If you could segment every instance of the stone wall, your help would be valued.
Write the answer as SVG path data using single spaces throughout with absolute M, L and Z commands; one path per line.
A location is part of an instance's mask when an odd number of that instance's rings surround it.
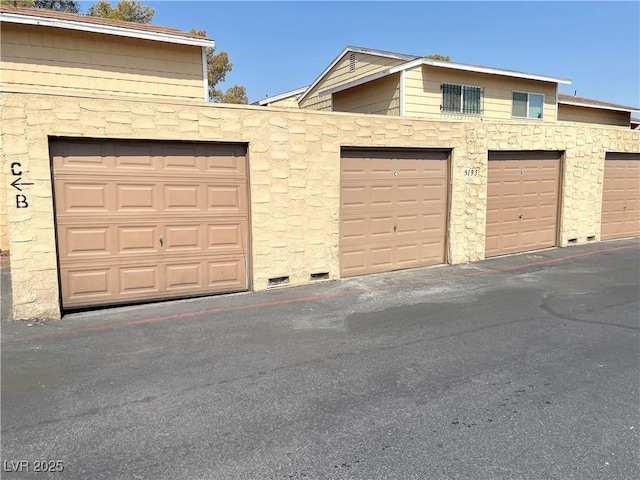
M 338 254 L 340 146 L 452 148 L 448 254 L 450 264 L 474 261 L 484 258 L 487 159 L 489 150 L 565 150 L 561 211 L 561 247 L 574 237 L 582 244 L 592 234 L 598 239 L 605 151 L 640 151 L 640 132 L 610 127 L 590 127 L 520 123 L 478 123 L 450 122 L 248 106 L 109 99 L 2 93 L 2 151 L 6 190 L 13 179 L 8 166 L 13 162 L 21 162 L 24 180 L 35 184 L 24 189 L 30 208 L 16 208 L 15 202 L 7 202 L 13 288 L 14 318 L 60 318 L 52 191 L 48 145 L 48 136 L 242 142 L 248 143 L 251 217 L 251 283 L 254 290 L 266 289 L 270 278 L 288 275 L 292 285 L 307 283 L 311 273 L 329 272 L 331 279 L 339 276 Z M 466 168 L 479 168 L 479 176 L 464 177 Z
M 9 251 L 9 243 L 7 217 L 7 206 L 6 202 L 7 198 L 6 186 L 5 171 L 6 166 L 3 162 L 0 172 L 0 252 L 5 253 Z M 1 126 L 0 129 L 0 151 L 2 151 L 1 136 Z

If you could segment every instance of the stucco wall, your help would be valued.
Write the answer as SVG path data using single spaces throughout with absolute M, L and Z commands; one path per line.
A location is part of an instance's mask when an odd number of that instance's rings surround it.
M 5 170 L 7 166 L 3 161 L 0 173 L 0 252 L 6 252 L 9 248 L 9 241 L 7 229 L 7 218 L 6 189 Z M 0 129 L 0 151 L 2 151 L 1 134 L 1 126 Z
M 312 272 L 329 272 L 331 278 L 338 278 L 339 176 L 340 146 L 377 146 L 453 148 L 451 197 L 448 251 L 451 264 L 483 259 L 484 245 L 488 150 L 566 150 L 561 206 L 561 246 L 573 237 L 583 244 L 589 235 L 598 236 L 605 151 L 640 151 L 640 133 L 611 127 L 584 127 L 552 125 L 447 122 L 232 105 L 158 102 L 3 93 L 1 97 L 3 166 L 18 160 L 22 165 L 24 180 L 35 184 L 25 189 L 30 208 L 17 209 L 14 202 L 8 202 L 9 236 L 12 259 L 14 318 L 59 318 L 52 190 L 49 162 L 48 136 L 247 142 L 250 171 L 251 239 L 251 279 L 254 290 L 266 289 L 269 278 L 289 274 L 292 285 L 307 283 Z M 479 176 L 464 177 L 464 169 L 479 168 Z M 5 180 L 6 188 L 13 179 L 9 174 Z

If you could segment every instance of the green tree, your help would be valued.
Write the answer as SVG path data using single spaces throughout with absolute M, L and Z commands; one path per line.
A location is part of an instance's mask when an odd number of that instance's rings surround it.
M 246 89 L 244 86 L 235 85 L 228 88 L 226 92 L 224 93 L 220 102 L 225 103 L 244 104 L 248 104 L 248 99 Z
M 0 0 L 0 3 L 4 5 L 20 7 L 33 7 L 34 1 L 35 0 L 16 0 L 18 1 L 10 0 Z
M 248 104 L 248 99 L 245 87 L 237 85 L 231 86 L 225 92 L 215 87 L 226 79 L 226 74 L 232 70 L 233 66 L 229 59 L 228 54 L 224 51 L 214 55 L 214 48 L 207 48 L 206 52 L 209 90 L 209 98 L 210 102 L 223 103 Z M 192 29 L 191 33 L 201 37 L 207 37 L 206 30 L 200 30 Z
M 6 5 L 23 7 L 40 8 L 49 9 L 73 13 L 80 13 L 80 5 L 78 1 L 72 0 L 1 0 L 2 4 Z
M 56 11 L 60 11 L 74 13 L 80 13 L 80 5 L 78 1 L 72 0 L 34 0 L 34 8 L 40 8 L 51 9 Z
M 439 54 L 435 53 L 437 54 L 433 54 L 427 55 L 424 57 L 429 59 L 446 62 L 450 62 L 451 61 L 451 57 L 447 55 L 443 55 Z
M 139 23 L 146 24 L 150 23 L 156 11 L 151 7 L 147 6 L 138 1 L 123 0 L 119 2 L 113 7 L 109 1 L 101 0 L 89 8 L 87 15 Z

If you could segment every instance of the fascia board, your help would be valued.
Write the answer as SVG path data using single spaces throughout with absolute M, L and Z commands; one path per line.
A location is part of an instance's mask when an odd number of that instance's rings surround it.
M 200 39 L 176 35 L 160 32 L 154 32 L 117 26 L 93 24 L 75 21 L 16 14 L 3 12 L 0 15 L 1 22 L 43 26 L 76 30 L 112 35 L 178 44 L 204 47 L 209 48 L 215 48 L 215 41 L 207 39 Z
M 319 96 L 324 96 L 335 93 L 367 83 L 384 77 L 390 75 L 421 65 L 421 58 L 413 61 L 392 67 L 384 70 L 338 86 L 319 92 Z
M 427 59 L 422 59 L 423 64 L 438 67 L 488 74 L 506 76 L 561 84 L 571 84 L 572 80 L 560 78 L 528 73 L 489 67 L 480 66 L 438 61 Z
M 623 106 L 618 107 L 602 105 L 574 102 L 563 100 L 558 101 L 559 104 L 590 108 L 608 110 L 626 112 L 640 111 L 640 107 L 621 107 Z

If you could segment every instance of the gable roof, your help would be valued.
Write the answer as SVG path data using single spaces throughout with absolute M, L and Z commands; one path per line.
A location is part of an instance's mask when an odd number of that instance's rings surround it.
M 568 105 L 601 109 L 627 112 L 640 111 L 640 107 L 632 107 L 588 98 L 562 94 L 558 94 L 558 103 Z
M 295 96 L 299 96 L 299 95 L 307 90 L 308 86 L 307 86 L 288 91 L 277 95 L 266 97 L 258 101 L 252 103 L 252 105 L 260 105 L 262 106 L 275 101 L 283 100 L 287 98 Z
M 349 53 L 359 53 L 401 60 L 406 62 L 414 60 L 421 57 L 416 56 L 381 50 L 352 46 L 347 46 L 329 65 L 308 87 L 298 100 L 302 101 L 313 89 L 329 72 L 337 63 Z
M 506 76 L 562 84 L 571 84 L 571 80 L 563 78 L 485 66 L 435 60 L 424 57 L 397 53 L 359 47 L 347 46 L 308 88 L 305 92 L 299 99 L 299 101 L 303 100 L 312 90 L 345 55 L 350 52 L 361 53 L 404 60 L 404 63 L 350 83 L 323 92 L 324 94 L 337 92 L 355 86 L 392 74 L 421 65 L 428 65 L 436 67 L 447 68 L 472 72 Z
M 215 42 L 211 39 L 200 37 L 192 33 L 166 27 L 129 22 L 104 18 L 45 9 L 17 7 L 0 3 L 0 22 L 35 25 L 76 30 L 135 38 L 188 45 L 215 48 Z

